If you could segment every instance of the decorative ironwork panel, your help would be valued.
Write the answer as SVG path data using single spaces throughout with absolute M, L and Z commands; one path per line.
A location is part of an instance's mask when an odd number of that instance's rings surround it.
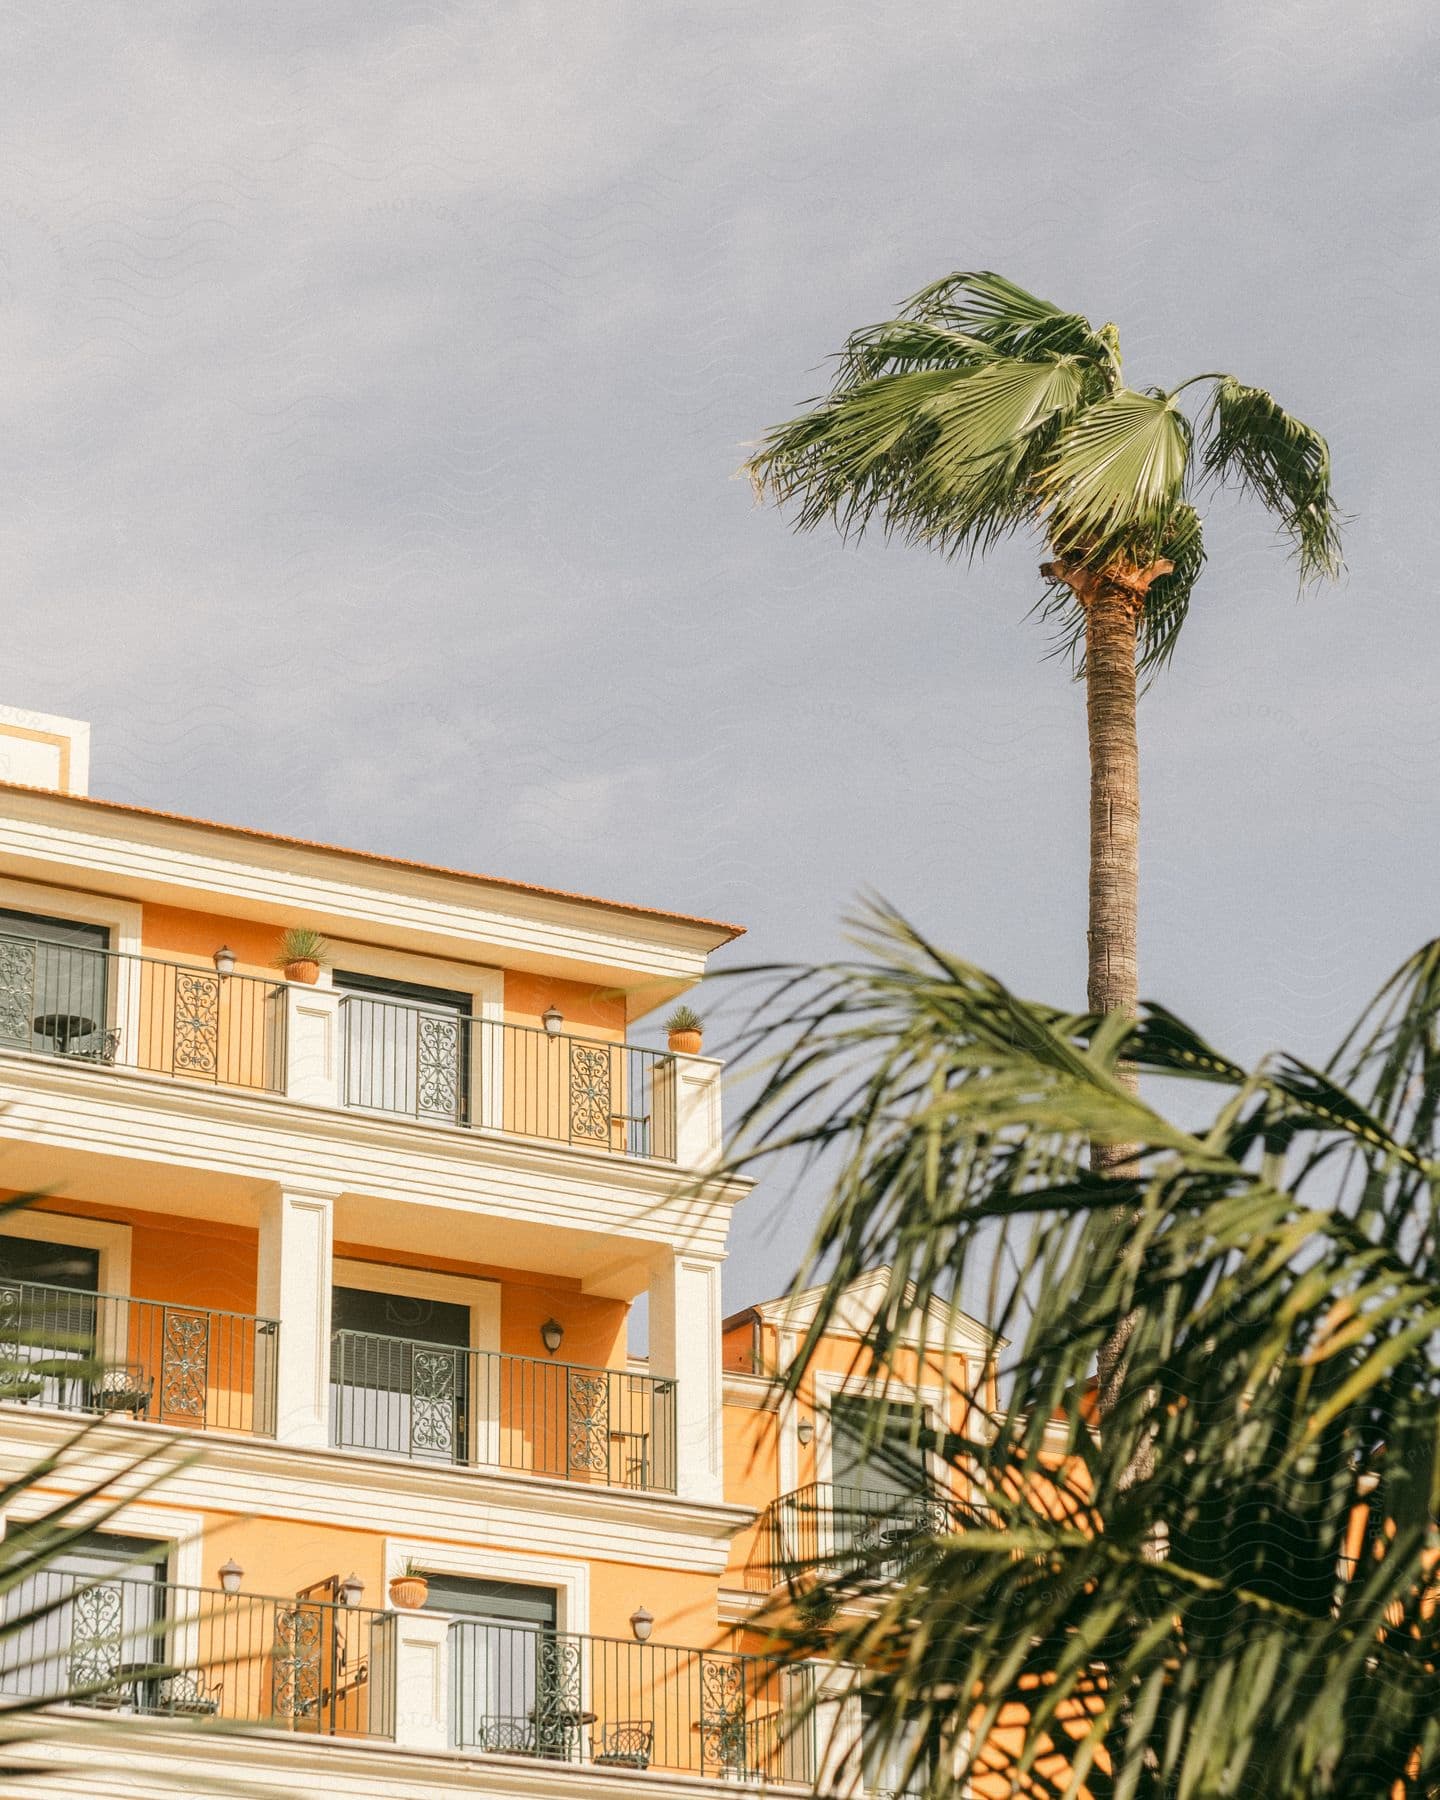
M 535 1748 L 540 1755 L 567 1757 L 578 1734 L 581 1709 L 581 1673 L 580 1644 L 573 1639 L 563 1639 L 543 1632 L 538 1640 L 535 1721 Z
M 420 1114 L 458 1118 L 460 1113 L 460 1025 L 458 1019 L 421 1013 L 418 1021 L 416 1105 Z
M 746 1702 L 743 1665 L 704 1654 L 700 1662 L 700 1682 L 702 1765 L 742 1771 L 746 1764 Z
M 274 1716 L 287 1719 L 308 1718 L 316 1714 L 321 1698 L 321 1642 L 322 1610 L 317 1606 L 298 1605 L 277 1610 L 272 1652 L 271 1709 Z
M 78 1591 L 74 1596 L 69 1665 L 70 1683 L 74 1689 L 100 1690 L 112 1683 L 120 1664 L 123 1638 L 122 1616 L 122 1590 L 120 1586 L 100 1585 Z M 142 1652 L 136 1652 L 136 1660 L 142 1660 Z
M 207 1412 L 208 1372 L 210 1340 L 210 1319 L 205 1311 L 175 1311 L 167 1308 L 164 1314 L 161 1371 L 161 1417 L 175 1416 L 204 1422 Z
M 571 1140 L 609 1145 L 613 1109 L 611 1095 L 611 1055 L 609 1047 L 570 1039 L 569 1104 L 569 1126 Z
M 570 1471 L 579 1470 L 604 1475 L 608 1472 L 610 1435 L 609 1376 L 603 1371 L 592 1372 L 572 1367 L 567 1373 L 567 1466 Z
M 20 1374 L 21 1347 L 20 1338 L 20 1322 L 24 1296 L 24 1289 L 20 1284 L 7 1283 L 0 1286 L 0 1387 L 13 1387 Z
M 177 970 L 175 981 L 174 1017 L 174 1065 L 176 1072 L 218 1076 L 219 1050 L 220 977 L 196 971 Z
M 36 950 L 33 943 L 0 941 L 0 1041 L 29 1045 L 31 1041 L 34 998 Z
M 411 1354 L 411 1453 L 435 1454 L 454 1458 L 456 1446 L 456 1416 L 455 1395 L 456 1355 L 462 1353 L 417 1348 Z

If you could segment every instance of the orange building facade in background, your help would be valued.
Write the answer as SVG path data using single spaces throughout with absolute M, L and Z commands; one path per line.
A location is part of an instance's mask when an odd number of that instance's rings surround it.
M 653 1020 L 697 982 L 736 927 L 90 800 L 86 728 L 5 709 L 0 728 L 13 780 L 0 793 L 0 1185 L 35 1200 L 0 1219 L 0 1458 L 10 1479 L 68 1445 L 58 1470 L 15 1500 L 6 1529 L 91 1486 L 120 1507 L 4 1602 L 44 1610 L 0 1652 L 0 1694 L 42 1700 L 64 1693 L 69 1732 L 35 1742 L 33 1756 L 74 1761 L 44 1791 L 90 1795 L 85 1730 L 123 1713 L 125 1754 L 104 1753 L 110 1793 L 173 1793 L 173 1782 L 243 1779 L 262 1793 L 410 1796 L 697 1792 L 709 1784 L 804 1792 L 823 1772 L 838 1735 L 864 1729 L 853 1704 L 813 1705 L 822 1671 L 782 1666 L 755 1623 L 772 1592 L 855 1524 L 903 1535 L 927 1525 L 903 1479 L 867 1463 L 865 1409 L 909 1391 L 954 1430 L 952 1370 L 898 1365 L 884 1384 L 865 1377 L 843 1319 L 796 1399 L 780 1400 L 773 1379 L 804 1327 L 805 1296 L 725 1318 L 720 1273 L 741 1181 L 721 1173 L 721 1067 L 713 1058 L 672 1054 Z M 314 984 L 274 966 L 283 931 L 321 931 L 329 952 Z M 963 1318 L 948 1322 L 947 1354 L 986 1365 L 985 1334 Z M 143 1454 L 167 1468 L 143 1493 L 125 1467 Z M 631 1353 L 632 1310 L 646 1301 L 648 1353 Z M 856 1791 L 886 1792 L 884 1771 L 865 1770 Z

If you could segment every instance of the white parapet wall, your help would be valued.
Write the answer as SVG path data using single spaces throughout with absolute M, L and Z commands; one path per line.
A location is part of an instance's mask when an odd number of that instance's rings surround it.
M 0 781 L 85 796 L 89 790 L 90 726 L 87 722 L 11 706 L 0 706 Z

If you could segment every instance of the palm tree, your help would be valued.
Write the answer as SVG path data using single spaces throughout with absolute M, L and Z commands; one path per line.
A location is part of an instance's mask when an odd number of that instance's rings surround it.
M 851 335 L 830 393 L 803 415 L 772 430 L 746 466 L 761 494 L 796 504 L 795 525 L 805 530 L 831 518 L 848 535 L 878 518 L 887 532 L 949 553 L 985 551 L 1014 532 L 1035 532 L 1048 547 L 1041 609 L 1059 622 L 1063 643 L 1083 654 L 1091 766 L 1088 1003 L 1091 1011 L 1134 1014 L 1137 1006 L 1138 760 L 1136 729 L 1137 674 L 1169 659 L 1204 560 L 1202 526 L 1191 496 L 1227 479 L 1248 490 L 1276 515 L 1295 547 L 1302 579 L 1339 573 L 1339 535 L 1326 442 L 1263 391 L 1224 374 L 1200 374 L 1170 389 L 1124 385 L 1117 327 L 1063 311 L 992 272 L 953 274 L 916 294 L 895 319 Z M 1186 390 L 1209 396 L 1197 422 L 1181 406 Z
M 825 1653 L 866 1671 L 882 1739 L 910 1757 L 907 1792 L 1093 1796 L 1095 1800 L 1433 1798 L 1440 1793 L 1440 1608 L 1434 1604 L 1440 1489 L 1440 940 L 1400 969 L 1324 1069 L 1281 1055 L 1248 1070 L 1154 1004 L 1133 1021 L 1035 1005 L 884 916 L 866 961 L 794 975 L 775 993 L 768 1078 L 743 1127 L 749 1160 L 808 1151 L 824 1165 L 829 1196 L 806 1273 L 825 1293 L 789 1380 L 796 1384 L 858 1273 L 889 1268 L 866 1353 L 902 1378 L 907 1329 L 938 1344 L 930 1303 L 962 1296 L 1010 1340 L 1000 1416 L 987 1420 L 981 1370 L 961 1382 L 978 1425 L 937 1446 L 969 1500 L 962 1526 L 918 1548 L 901 1576 L 858 1553 L 833 1568 L 805 1608 L 773 1620 L 798 1656 Z M 1098 1435 L 1084 1403 L 1095 1354 L 1127 1318 L 1134 1375 Z M 1168 1120 L 1120 1079 L 1124 1066 L 1192 1084 L 1191 1126 Z M 1088 1165 L 1089 1144 L 1133 1146 L 1123 1167 L 1101 1177 Z

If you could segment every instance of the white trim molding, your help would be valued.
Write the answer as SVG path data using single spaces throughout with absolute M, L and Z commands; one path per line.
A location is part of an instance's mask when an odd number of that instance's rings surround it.
M 22 1210 L 7 1214 L 0 1221 L 0 1237 L 6 1236 L 55 1242 L 99 1251 L 98 1286 L 102 1293 L 129 1297 L 130 1292 L 132 1227 L 128 1224 L 50 1211 Z

